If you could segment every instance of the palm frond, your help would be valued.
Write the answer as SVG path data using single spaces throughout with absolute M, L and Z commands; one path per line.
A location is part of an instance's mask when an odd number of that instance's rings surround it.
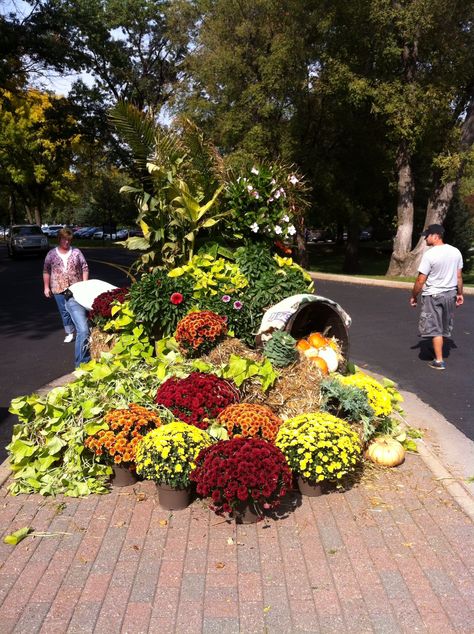
M 141 111 L 133 105 L 123 101 L 119 101 L 109 112 L 108 119 L 115 127 L 124 141 L 131 148 L 135 162 L 144 170 L 148 158 L 153 154 L 157 129 L 157 126 L 150 116 Z

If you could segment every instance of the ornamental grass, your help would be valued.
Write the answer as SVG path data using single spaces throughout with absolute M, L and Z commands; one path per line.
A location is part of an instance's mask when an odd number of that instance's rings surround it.
M 242 503 L 250 503 L 253 508 L 262 510 L 276 507 L 280 500 L 291 486 L 292 476 L 284 455 L 276 446 L 260 438 L 234 438 L 229 440 L 223 440 L 203 450 L 196 459 L 196 468 L 190 473 L 190 479 L 196 483 L 197 494 L 212 499 L 211 507 L 217 514 L 230 513 Z
M 292 471 L 296 474 L 312 482 L 331 481 L 337 481 L 355 470 L 361 458 L 362 452 L 360 440 L 357 434 L 348 423 L 326 412 L 302 414 L 284 422 L 279 430 L 275 443 L 282 451 Z
M 209 310 L 205 310 L 188 314 L 178 322 L 175 337 L 182 351 L 185 355 L 193 357 L 205 354 L 214 348 L 227 334 L 227 321 L 225 317 L 222 317 Z
M 155 401 L 169 409 L 176 417 L 185 422 L 205 430 L 209 424 L 208 419 L 216 418 L 225 407 L 240 400 L 239 392 L 232 381 L 220 378 L 215 375 L 198 372 L 193 372 L 185 378 L 170 377 L 158 388 Z
M 211 444 L 211 439 L 205 431 L 181 421 L 175 421 L 151 431 L 141 439 L 136 452 L 136 463 L 137 473 L 144 478 L 179 489 L 187 488 L 189 484 L 189 475 L 196 465 L 196 459 L 202 450 Z
M 84 442 L 85 446 L 108 463 L 118 465 L 122 465 L 133 471 L 135 467 L 136 447 L 141 438 L 152 429 L 158 427 L 162 424 L 160 417 L 155 412 L 133 403 L 126 409 L 112 409 L 104 417 L 103 422 L 106 427 L 98 430 L 95 434 L 88 436 Z
M 247 437 L 260 437 L 272 443 L 275 439 L 282 421 L 268 406 L 251 403 L 236 403 L 228 406 L 217 416 L 217 421 L 226 428 L 230 438 L 238 436 Z

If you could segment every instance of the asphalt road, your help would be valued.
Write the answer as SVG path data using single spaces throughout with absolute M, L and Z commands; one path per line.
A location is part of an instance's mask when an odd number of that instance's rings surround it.
M 350 358 L 361 367 L 365 366 L 398 382 L 401 388 L 415 393 L 424 401 L 437 410 L 470 438 L 474 440 L 474 405 L 473 401 L 474 353 L 474 296 L 467 296 L 463 307 L 457 309 L 453 343 L 447 353 L 448 369 L 444 372 L 434 371 L 426 365 L 431 356 L 428 350 L 420 346 L 417 330 L 418 310 L 410 307 L 408 303 L 409 294 L 406 290 L 318 280 L 316 284 L 316 292 L 338 302 L 351 316 L 353 321 L 350 331 Z M 8 259 L 4 245 L 0 243 L 0 462 L 6 457 L 5 446 L 10 441 L 12 428 L 16 419 L 7 412 L 12 397 L 31 393 L 43 385 L 73 370 L 74 344 L 63 344 L 64 333 L 54 300 L 45 300 L 42 290 L 42 259 L 36 258 L 14 261 Z M 127 276 L 120 267 L 128 266 L 132 260 L 130 253 L 120 249 L 82 249 L 90 266 L 90 277 L 104 280 L 118 286 L 128 285 Z
M 31 393 L 40 387 L 59 377 L 72 372 L 74 368 L 74 344 L 63 344 L 64 333 L 56 305 L 53 299 L 46 299 L 43 294 L 42 275 L 43 258 L 31 257 L 19 260 L 9 260 L 5 245 L 0 242 L 0 437 L 0 463 L 6 457 L 5 446 L 10 440 L 13 425 L 17 418 L 7 412 L 12 397 Z M 82 250 L 89 264 L 91 278 L 101 279 L 117 286 L 130 285 L 127 276 L 120 267 L 129 265 L 133 259 L 129 253 L 121 249 L 94 248 Z M 112 261 L 114 265 L 106 264 L 104 260 Z
M 419 398 L 439 412 L 469 438 L 474 441 L 474 295 L 466 295 L 464 305 L 456 308 L 453 338 L 445 347 L 446 371 L 438 371 L 430 368 L 427 362 L 433 358 L 430 342 L 420 339 L 417 334 L 419 308 L 412 308 L 409 304 L 410 290 L 322 280 L 315 279 L 315 292 L 339 303 L 352 316 L 352 324 L 349 330 L 351 360 L 361 367 L 366 366 L 372 370 L 396 381 L 401 389 L 415 393 Z

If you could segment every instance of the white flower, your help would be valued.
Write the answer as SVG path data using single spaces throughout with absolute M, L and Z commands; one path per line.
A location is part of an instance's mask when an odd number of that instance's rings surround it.
M 287 228 L 287 233 L 290 235 L 294 235 L 296 232 L 296 230 L 294 226 L 293 225 L 289 225 L 288 230 Z
M 276 184 L 276 180 L 273 178 L 272 177 L 271 184 L 274 185 Z
M 252 188 L 254 187 L 250 184 L 246 186 L 247 191 L 250 193 L 252 192 L 254 188 Z
M 280 235 L 282 232 L 282 228 L 278 225 L 276 225 L 274 230 L 277 235 Z
M 288 223 L 290 219 L 289 219 L 288 215 L 284 215 L 282 219 L 283 221 Z
M 259 230 L 259 226 L 255 221 L 250 227 L 250 229 L 253 231 L 251 232 L 257 233 Z
M 281 193 L 279 189 L 274 193 L 274 198 L 278 200 L 281 195 Z
M 253 174 L 257 175 L 259 174 L 259 170 L 255 167 L 252 167 L 251 172 Z
M 288 179 L 291 183 L 292 185 L 296 185 L 299 181 L 299 179 L 294 175 L 290 175 Z
M 251 196 L 252 196 L 257 199 L 261 198 L 260 197 L 258 191 L 254 190 L 250 192 Z

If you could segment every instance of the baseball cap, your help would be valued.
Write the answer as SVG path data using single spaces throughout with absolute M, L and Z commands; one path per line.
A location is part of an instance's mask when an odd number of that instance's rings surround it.
M 436 234 L 443 238 L 444 235 L 444 231 L 445 233 L 443 226 L 439 224 L 430 224 L 421 234 L 421 236 L 425 237 L 432 234 Z

